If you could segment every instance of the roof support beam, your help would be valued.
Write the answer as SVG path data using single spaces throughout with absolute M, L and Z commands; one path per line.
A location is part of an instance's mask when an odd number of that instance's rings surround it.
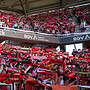
M 57 3 L 46 5 L 45 5 L 38 7 L 32 8 L 28 10 L 28 14 L 38 13 L 43 12 L 44 12 L 54 9 L 55 10 L 56 9 L 60 9 L 60 3 L 58 1 Z
M 5 0 L 0 0 L 0 5 L 2 1 L 3 1 Z
M 30 4 L 28 1 L 29 0 L 25 0 L 25 7 L 27 14 L 28 12 L 28 11 Z
M 21 6 L 23 10 L 25 15 L 27 16 L 26 8 L 24 6 L 22 0 L 19 0 Z
M 26 1 L 22 2 L 23 6 L 24 4 L 26 8 L 28 11 L 30 3 L 34 3 L 35 1 L 35 3 L 39 1 L 42 1 L 40 0 L 31 0 L 33 1 L 29 0 L 31 1 L 25 0 Z M 20 5 L 20 3 L 15 3 L 11 6 L 12 8 Z M 20 1 L 19 0 L 19 2 L 20 2 Z M 28 8 L 27 9 L 27 7 L 28 7 Z
M 63 0 L 59 0 L 60 6 L 61 9 L 63 2 L 62 4 Z
M 0 10 L 10 11 L 19 13 L 24 14 L 23 10 L 18 9 L 14 9 L 6 7 L 0 7 Z

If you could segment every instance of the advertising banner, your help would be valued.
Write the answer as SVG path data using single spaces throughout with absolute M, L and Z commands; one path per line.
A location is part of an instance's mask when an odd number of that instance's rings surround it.
M 57 43 L 55 44 L 59 43 L 59 42 L 55 36 L 46 34 L 38 33 L 32 32 L 22 31 L 18 30 L 14 30 L 10 29 L 11 30 L 4 29 L 0 29 L 0 36 L 1 36 L 9 38 L 20 39 L 29 41 L 33 42 L 32 41 L 42 42 L 53 43 Z
M 79 34 L 81 35 L 78 34 L 77 36 L 73 36 L 75 35 L 71 36 L 59 37 L 58 38 L 61 44 L 67 43 L 80 42 L 90 40 L 90 34 Z

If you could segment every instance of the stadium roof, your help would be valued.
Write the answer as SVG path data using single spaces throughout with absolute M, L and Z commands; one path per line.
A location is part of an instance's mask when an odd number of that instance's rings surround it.
M 0 0 L 0 9 L 3 10 L 16 12 L 26 14 L 30 14 L 39 12 L 46 11 L 53 9 L 63 8 L 67 6 L 70 6 L 78 4 L 84 4 L 90 2 L 89 0 Z

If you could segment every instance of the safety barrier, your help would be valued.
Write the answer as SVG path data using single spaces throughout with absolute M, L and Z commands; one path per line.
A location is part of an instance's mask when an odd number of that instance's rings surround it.
M 85 86 L 79 85 L 78 88 L 78 90 L 90 90 L 90 86 Z
M 90 90 L 90 86 L 86 86 L 78 85 L 51 85 L 52 89 L 53 90 Z

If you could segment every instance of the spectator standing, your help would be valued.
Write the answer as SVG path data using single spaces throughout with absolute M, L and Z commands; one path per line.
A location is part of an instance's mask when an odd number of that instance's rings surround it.
M 86 20 L 83 19 L 80 25 L 81 32 L 85 32 L 86 28 L 87 25 Z
M 60 85 L 64 85 L 63 75 L 62 77 L 61 75 L 60 81 Z

